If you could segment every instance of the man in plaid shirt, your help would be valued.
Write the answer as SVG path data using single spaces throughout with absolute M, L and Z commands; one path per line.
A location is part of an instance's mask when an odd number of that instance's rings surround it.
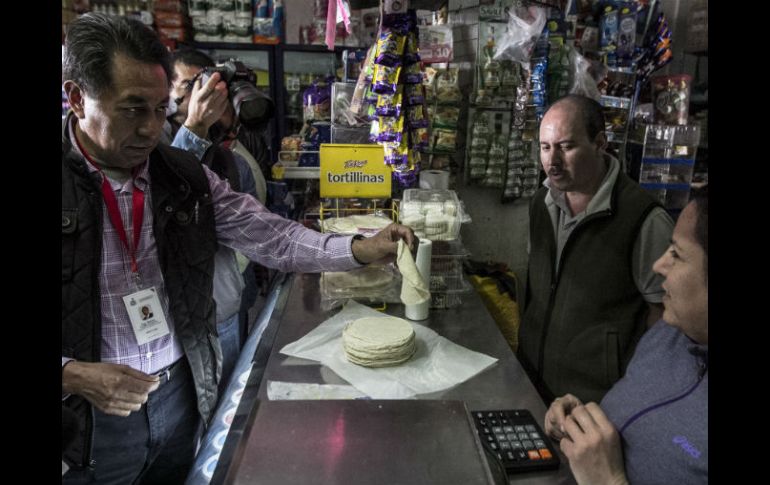
M 213 258 L 218 243 L 229 247 L 264 265 L 284 271 L 309 272 L 350 270 L 375 261 L 394 259 L 399 239 L 415 250 L 418 242 L 410 229 L 393 223 L 371 238 L 321 234 L 269 212 L 257 199 L 237 192 L 187 152 L 158 144 L 169 100 L 171 73 L 168 52 L 153 32 L 136 20 L 88 13 L 69 25 L 63 69 L 64 88 L 72 109 L 64 124 L 62 146 L 62 388 L 64 405 L 75 411 L 81 421 L 78 437 L 63 457 L 72 468 L 63 478 L 63 483 L 182 483 L 193 461 L 197 434 L 213 413 L 221 369 L 221 354 L 215 328 L 215 308 L 212 297 Z M 222 89 L 218 73 L 213 75 L 202 91 Z M 151 306 L 153 317 L 143 320 L 142 306 Z

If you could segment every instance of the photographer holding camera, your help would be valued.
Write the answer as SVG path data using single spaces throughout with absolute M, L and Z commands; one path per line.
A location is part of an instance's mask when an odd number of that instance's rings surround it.
M 237 153 L 224 146 L 223 142 L 234 137 L 240 124 L 233 105 L 228 84 L 221 77 L 228 73 L 206 69 L 215 67 L 213 60 L 202 52 L 187 48 L 171 53 L 175 78 L 172 84 L 171 95 L 178 109 L 168 119 L 172 129 L 176 127 L 172 146 L 189 151 L 222 178 L 228 180 L 233 190 L 249 194 L 264 203 L 264 189 L 261 199 L 258 195 L 255 184 L 255 180 L 248 163 Z M 254 278 L 244 278 L 244 271 L 253 271 L 253 265 L 247 261 L 240 267 L 234 250 L 220 244 L 215 257 L 214 297 L 217 307 L 216 316 L 218 332 L 223 354 L 222 375 L 219 386 L 220 394 L 224 390 L 233 371 L 243 344 L 241 337 L 241 328 L 246 322 L 239 322 L 242 296 L 246 285 L 245 280 L 255 286 Z M 250 288 L 249 293 L 256 293 L 256 288 Z M 262 186 L 266 185 L 262 178 Z
M 247 139 L 254 132 L 263 131 L 273 114 L 274 108 L 273 101 L 256 89 L 256 75 L 240 62 L 231 60 L 220 66 L 216 66 L 211 58 L 202 52 L 191 48 L 183 48 L 172 53 L 175 77 L 171 92 L 174 108 L 164 129 L 164 141 L 175 146 L 191 150 L 201 159 L 210 142 L 221 145 L 242 157 L 248 164 L 256 184 L 257 199 L 264 204 L 266 199 L 266 187 L 264 169 L 255 158 L 256 154 L 251 152 L 236 138 L 243 134 Z

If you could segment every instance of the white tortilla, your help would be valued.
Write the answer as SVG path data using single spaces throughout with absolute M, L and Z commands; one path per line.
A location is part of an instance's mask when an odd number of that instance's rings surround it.
M 359 365 L 370 367 L 379 367 L 396 365 L 406 361 L 414 354 L 416 347 L 414 330 L 409 322 L 400 318 L 384 316 L 382 317 L 366 317 L 352 321 L 345 328 L 342 334 L 343 346 L 348 360 Z
M 406 305 L 416 305 L 424 303 L 430 299 L 429 283 L 422 276 L 417 267 L 410 251 L 402 239 L 398 243 L 396 264 L 402 275 L 402 285 L 400 297 L 402 302 Z

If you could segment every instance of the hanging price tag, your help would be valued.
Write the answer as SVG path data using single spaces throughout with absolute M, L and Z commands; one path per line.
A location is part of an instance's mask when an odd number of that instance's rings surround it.
M 427 63 L 450 62 L 453 60 L 453 35 L 452 27 L 448 25 L 433 25 L 429 26 L 419 26 L 419 52 L 421 61 Z

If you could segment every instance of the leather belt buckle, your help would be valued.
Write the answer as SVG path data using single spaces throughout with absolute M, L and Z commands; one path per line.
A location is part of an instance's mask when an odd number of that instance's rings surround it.
M 165 382 L 168 382 L 175 375 L 177 371 L 178 365 L 182 359 L 180 358 L 175 362 L 159 372 L 158 374 L 161 378 L 162 381 L 165 376 Z
M 160 373 L 161 378 L 165 377 L 165 382 L 167 382 L 170 380 L 172 371 L 170 366 L 169 368 L 167 368 L 163 371 Z

